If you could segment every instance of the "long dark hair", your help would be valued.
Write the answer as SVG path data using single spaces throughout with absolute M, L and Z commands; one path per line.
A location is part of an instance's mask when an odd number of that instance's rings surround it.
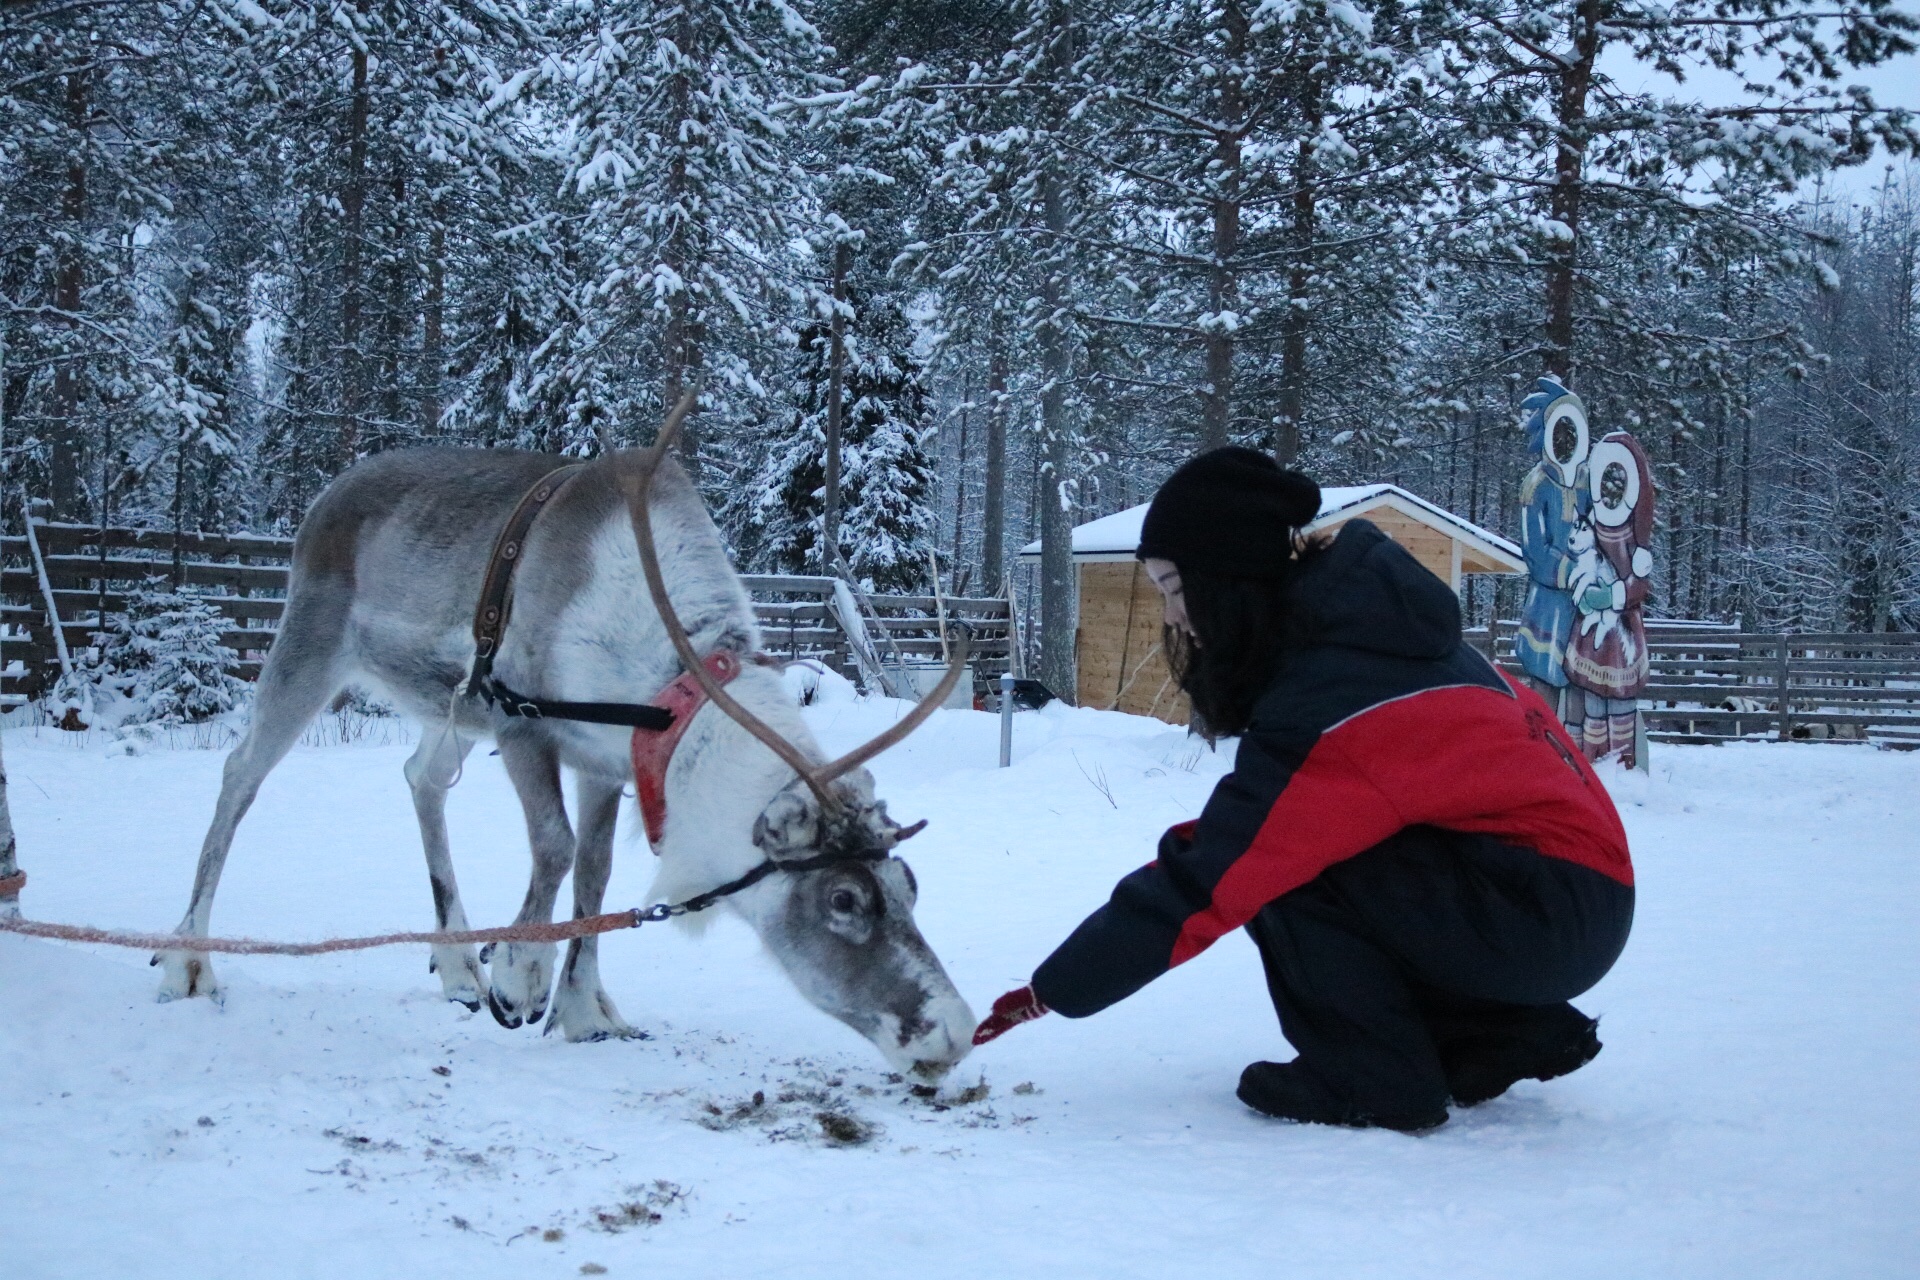
M 1278 578 L 1244 578 L 1178 568 L 1186 612 L 1194 635 L 1173 627 L 1165 627 L 1163 644 L 1174 679 L 1191 700 L 1198 731 L 1210 740 L 1243 734 L 1250 723 L 1255 703 L 1275 679 L 1288 654 L 1302 645 L 1307 627 L 1295 600 L 1298 573 L 1324 550 L 1325 540 L 1300 541 L 1288 573 Z

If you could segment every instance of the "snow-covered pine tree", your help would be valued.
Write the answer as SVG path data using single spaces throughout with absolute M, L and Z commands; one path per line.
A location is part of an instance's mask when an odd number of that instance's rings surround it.
M 1655 5 L 1636 0 L 1474 0 L 1454 8 L 1441 42 L 1452 59 L 1449 89 L 1432 107 L 1456 120 L 1452 249 L 1483 269 L 1515 271 L 1539 299 L 1539 328 L 1533 337 L 1543 370 L 1573 385 L 1583 343 L 1598 329 L 1636 325 L 1615 306 L 1621 291 L 1603 277 L 1609 257 L 1589 241 L 1610 222 L 1670 237 L 1688 223 L 1721 223 L 1720 240 L 1792 265 L 1812 265 L 1804 246 L 1791 245 L 1765 188 L 1780 192 L 1833 166 L 1864 161 L 1881 142 L 1898 152 L 1920 146 L 1920 130 L 1905 112 L 1878 109 L 1868 91 L 1841 85 L 1842 72 L 1912 50 L 1920 21 L 1885 0 L 1691 0 Z M 1630 86 L 1615 69 L 1635 66 L 1676 78 L 1710 68 L 1738 71 L 1748 83 L 1747 101 L 1716 106 L 1648 80 L 1646 87 Z M 1658 324 L 1642 324 L 1642 339 L 1658 340 Z
M 159 343 L 159 367 L 146 396 L 147 439 L 136 462 L 136 475 L 171 490 L 162 500 L 175 539 L 172 581 L 176 591 L 182 584 L 179 536 L 190 526 L 201 527 L 218 488 L 222 471 L 237 449 L 235 404 L 237 349 L 242 337 L 236 322 L 243 302 L 233 281 L 220 278 L 204 257 L 191 253 L 164 296 L 165 317 Z
M 788 123 L 797 100 L 821 86 L 818 35 L 799 8 L 782 0 L 619 0 L 566 13 L 556 109 L 566 121 L 567 184 L 585 202 L 582 285 L 567 324 L 574 332 L 548 339 L 571 352 L 565 385 L 603 388 L 614 439 L 626 443 L 651 437 L 661 410 L 697 382 L 707 412 L 682 435 L 682 454 L 699 474 L 703 433 L 760 394 L 765 344 L 796 290 L 795 263 L 788 251 L 793 215 L 812 207 L 811 179 L 798 162 Z M 578 367 L 590 362 L 614 374 Z
M 0 208 L 0 298 L 6 307 L 9 422 L 16 440 L 33 437 L 43 449 L 15 461 L 15 475 L 33 492 L 50 496 L 56 520 L 97 518 L 102 462 L 110 432 L 124 428 L 137 400 L 142 354 L 135 229 L 164 217 L 171 200 L 166 191 L 183 134 L 166 94 L 152 91 L 171 69 L 171 37 L 194 22 L 186 0 L 8 7 L 0 10 Z
M 1116 220 L 1113 251 L 1130 287 L 1118 306 L 1093 317 L 1144 357 L 1126 363 L 1129 378 L 1150 367 L 1181 400 L 1177 415 L 1196 424 L 1200 444 L 1261 443 L 1289 464 L 1298 459 L 1307 422 L 1324 438 L 1376 429 L 1397 346 L 1390 321 L 1419 274 L 1395 248 L 1430 182 L 1431 128 L 1417 114 L 1424 86 L 1419 32 L 1411 13 L 1389 3 L 1262 5 L 1253 0 L 1144 1 L 1123 6 L 1093 37 L 1107 97 L 1097 106 L 1097 152 L 1126 209 Z
M 1004 308 L 1017 314 L 1037 357 L 1040 568 L 1040 679 L 1067 697 L 1075 686 L 1074 643 L 1076 586 L 1069 534 L 1079 512 L 1084 455 L 1086 335 L 1082 302 L 1103 279 L 1107 182 L 1088 157 L 1093 125 L 1084 109 L 1107 92 L 1097 79 L 1098 58 L 1087 56 L 1080 16 L 1067 0 L 1022 0 L 1019 31 L 992 66 L 971 65 L 961 82 L 924 89 L 952 124 L 939 181 L 961 214 L 961 222 L 914 253 L 943 282 L 968 280 L 997 293 Z
M 272 514 L 291 524 L 324 481 L 366 453 L 435 435 L 458 388 L 448 382 L 465 334 L 458 328 L 464 269 L 498 261 L 498 237 L 518 210 L 500 186 L 520 162 L 526 120 L 518 102 L 533 76 L 535 35 L 521 0 L 264 0 L 247 8 L 248 56 L 259 69 L 243 151 L 275 233 L 272 258 L 260 265 L 277 322 L 268 332 L 275 407 L 265 444 L 266 470 L 277 483 Z
M 839 549 L 867 590 L 908 593 L 924 586 L 935 526 L 933 464 L 928 450 L 927 395 L 921 361 L 913 351 L 913 329 L 897 307 L 885 302 L 871 304 L 856 296 L 848 300 L 854 317 L 845 334 L 842 504 Z M 798 403 L 756 480 L 750 531 L 769 567 L 784 573 L 833 573 L 835 567 L 821 563 L 824 524 L 825 444 L 831 353 L 829 324 L 817 321 L 800 331 L 794 371 Z

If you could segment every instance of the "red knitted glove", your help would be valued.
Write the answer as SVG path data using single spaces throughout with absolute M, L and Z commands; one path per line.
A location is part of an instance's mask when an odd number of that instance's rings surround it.
M 972 1043 L 976 1046 L 982 1045 L 998 1037 L 1019 1024 L 1033 1020 L 1049 1012 L 1048 1008 L 1040 1001 L 1030 984 L 1002 995 L 995 1001 L 990 1015 L 980 1023 L 973 1036 Z

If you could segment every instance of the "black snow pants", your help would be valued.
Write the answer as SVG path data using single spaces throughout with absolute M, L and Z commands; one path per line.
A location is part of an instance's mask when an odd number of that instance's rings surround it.
M 1305 1069 L 1364 1114 L 1417 1116 L 1445 1106 L 1449 1091 L 1442 1059 L 1450 1043 L 1500 1035 L 1576 1015 L 1565 1002 L 1596 984 L 1624 949 L 1633 914 L 1634 889 L 1591 869 L 1482 836 L 1411 826 L 1267 905 L 1247 927 L 1261 954 L 1280 1025 Z

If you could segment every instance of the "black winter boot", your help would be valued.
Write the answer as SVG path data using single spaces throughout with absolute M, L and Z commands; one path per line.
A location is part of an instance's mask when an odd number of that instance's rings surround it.
M 1521 1079 L 1549 1080 L 1569 1074 L 1593 1060 L 1603 1047 L 1596 1034 L 1597 1022 L 1566 1005 L 1541 1010 L 1538 1015 L 1513 1026 L 1441 1044 L 1441 1056 L 1453 1100 L 1460 1106 L 1474 1106 L 1499 1096 Z
M 1391 1115 L 1372 1115 L 1359 1110 L 1333 1092 L 1297 1061 L 1285 1063 L 1255 1062 L 1244 1070 L 1236 1092 L 1238 1098 L 1252 1109 L 1276 1119 L 1359 1128 L 1380 1127 L 1411 1133 L 1433 1129 L 1447 1122 L 1448 1113 L 1444 1105 L 1427 1114 Z

